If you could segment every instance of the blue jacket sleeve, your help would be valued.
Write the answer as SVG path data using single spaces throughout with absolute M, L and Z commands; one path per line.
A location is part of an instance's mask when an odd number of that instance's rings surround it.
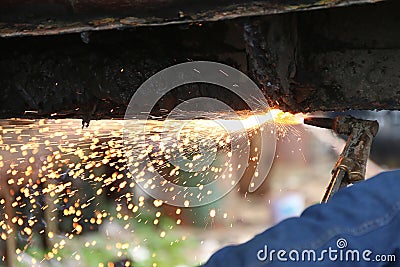
M 310 267 L 320 266 L 400 266 L 400 171 L 392 171 L 380 174 L 375 177 L 346 188 L 342 189 L 333 196 L 328 203 L 314 205 L 306 209 L 300 217 L 292 218 L 285 220 L 243 244 L 225 247 L 215 253 L 203 267 L 242 267 L 275 266 L 295 267 L 304 266 Z

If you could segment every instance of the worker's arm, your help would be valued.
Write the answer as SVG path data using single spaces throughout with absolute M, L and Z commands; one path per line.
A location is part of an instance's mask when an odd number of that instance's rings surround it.
M 332 197 L 328 203 L 314 205 L 306 209 L 301 216 L 285 220 L 243 244 L 226 247 L 216 252 L 204 266 L 209 267 L 245 267 L 268 266 L 305 266 L 309 267 L 316 266 L 400 266 L 400 171 L 393 171 L 380 174 L 370 179 L 341 190 Z M 379 254 L 385 255 L 393 261 L 393 256 L 388 255 L 394 253 L 396 262 L 384 262 L 375 257 Z

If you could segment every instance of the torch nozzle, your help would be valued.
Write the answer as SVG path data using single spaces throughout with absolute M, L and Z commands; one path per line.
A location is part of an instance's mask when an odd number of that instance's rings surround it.
M 321 128 L 334 129 L 335 121 L 334 119 L 330 118 L 312 117 L 307 117 L 305 118 L 304 119 L 304 123 L 308 125 L 319 127 Z
M 374 136 L 376 135 L 379 127 L 378 122 L 369 120 L 357 119 L 353 117 L 349 116 L 343 116 L 341 117 L 329 118 L 313 117 L 305 118 L 303 123 L 310 125 L 322 128 L 332 129 L 338 134 L 349 135 L 356 130 L 361 131 L 368 131 Z

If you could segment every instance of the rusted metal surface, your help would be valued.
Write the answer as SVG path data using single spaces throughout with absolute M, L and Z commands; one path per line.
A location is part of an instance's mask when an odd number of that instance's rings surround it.
M 226 25 L 222 24 L 182 29 L 174 27 L 138 29 L 132 32 L 101 32 L 91 35 L 89 44 L 84 43 L 78 35 L 66 35 L 41 38 L 31 37 L 23 40 L 14 38 L 1 40 L 0 44 L 3 48 L 0 58 L 0 85 L 2 92 L 0 99 L 0 117 L 53 118 L 82 118 L 86 121 L 92 119 L 123 117 L 126 107 L 137 88 L 148 78 L 157 72 L 176 63 L 199 59 L 206 59 L 219 61 L 244 70 L 246 54 L 240 47 L 241 40 L 229 44 L 224 41 L 233 29 L 228 30 Z M 198 96 L 212 96 L 226 99 L 229 95 L 222 89 L 211 86 L 189 85 L 176 89 L 175 95 L 165 95 L 163 109 L 174 106 L 178 100 Z M 232 96 L 228 102 L 239 109 L 241 104 L 236 104 Z M 241 28 L 239 24 L 236 30 L 240 32 Z
M 211 1 L 181 0 L 101 0 L 97 1 L 89 0 L 7 0 L 0 2 L 0 37 L 7 37 L 36 35 L 47 35 L 127 28 L 142 26 L 155 26 L 188 23 L 199 23 L 207 21 L 215 21 L 246 16 L 256 16 L 336 7 L 379 2 L 384 0 L 305 0 L 289 1 L 275 0 L 253 1 L 240 0 L 235 2 L 224 0 Z
M 249 58 L 249 73 L 273 103 L 286 110 L 300 112 L 358 109 L 365 110 L 378 109 L 400 109 L 400 93 L 398 89 L 400 85 L 400 39 L 397 31 L 400 26 L 395 9 L 400 7 L 399 2 L 393 1 L 377 5 L 372 8 L 365 6 L 309 12 L 267 18 L 263 20 L 253 21 L 245 32 L 246 39 L 250 39 L 246 48 Z
M 122 118 L 130 99 L 138 87 L 149 77 L 162 69 L 178 63 L 193 60 L 210 60 L 227 64 L 248 74 L 258 85 L 273 107 L 295 112 L 326 111 L 354 109 L 400 109 L 400 38 L 398 31 L 400 24 L 396 14 L 400 6 L 399 1 L 386 1 L 372 5 L 365 5 L 305 12 L 282 14 L 271 16 L 187 25 L 173 25 L 162 27 L 140 27 L 123 31 L 104 31 L 50 36 L 15 38 L 0 38 L 0 117 L 51 118 L 81 118 L 85 121 L 103 118 Z M 192 97 L 205 96 L 221 99 L 236 109 L 246 108 L 242 101 L 222 88 L 194 84 L 178 88 L 163 98 L 154 110 L 169 110 L 184 100 Z

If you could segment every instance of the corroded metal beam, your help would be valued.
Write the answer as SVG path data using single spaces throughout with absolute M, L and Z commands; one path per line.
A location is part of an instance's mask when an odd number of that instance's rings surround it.
M 190 60 L 211 60 L 228 64 L 248 74 L 259 86 L 272 105 L 288 111 L 299 112 L 357 109 L 400 109 L 400 37 L 397 32 L 400 27 L 397 15 L 400 3 L 396 1 L 388 1 L 373 5 L 366 5 L 278 15 L 210 23 L 160 27 L 140 27 L 123 31 L 101 31 L 88 34 L 72 34 L 40 37 L 6 38 L 0 39 L 0 117 L 53 118 L 81 118 L 85 120 L 105 118 L 121 118 L 132 95 L 147 78 L 166 67 Z M 185 99 L 198 96 L 208 96 L 221 99 L 236 109 L 247 108 L 238 98 L 222 89 L 211 86 L 190 85 L 181 87 L 163 98 L 155 110 L 171 109 Z
M 82 0 L 6 0 L 0 2 L 0 36 L 5 37 L 37 35 L 50 35 L 66 33 L 129 28 L 141 26 L 155 26 L 188 23 L 199 23 L 209 21 L 216 21 L 247 16 L 256 16 L 336 7 L 379 2 L 383 0 L 299 0 L 264 0 L 252 1 L 244 0 L 234 1 L 220 0 L 208 1 L 186 0 Z

